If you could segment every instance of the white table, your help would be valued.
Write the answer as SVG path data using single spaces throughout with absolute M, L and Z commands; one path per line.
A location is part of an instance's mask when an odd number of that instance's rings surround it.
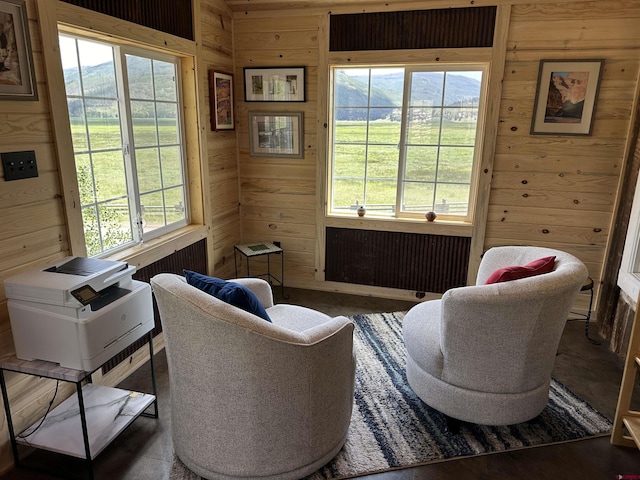
M 87 463 L 89 478 L 93 478 L 92 460 L 101 452 L 129 425 L 141 415 L 158 418 L 157 393 L 153 357 L 152 332 L 148 332 L 149 342 L 150 360 L 153 394 L 136 392 L 98 385 L 91 383 L 91 372 L 66 368 L 51 362 L 35 360 L 31 361 L 18 359 L 15 355 L 4 357 L 0 363 L 0 381 L 12 450 L 16 467 L 21 466 L 17 445 L 20 444 L 85 459 Z M 15 372 L 72 383 L 76 384 L 76 395 L 68 398 L 33 424 L 19 433 L 15 433 L 11 415 L 10 404 L 4 375 L 5 371 Z M 154 414 L 146 414 L 145 410 L 154 404 Z
M 250 259 L 254 257 L 263 256 L 267 255 L 267 272 L 262 274 L 254 275 L 254 276 L 266 279 L 271 285 L 281 286 L 283 298 L 286 298 L 284 291 L 284 251 L 280 246 L 273 243 L 264 241 L 246 244 L 235 245 L 234 250 L 235 275 L 238 277 L 238 267 L 236 253 L 237 251 L 246 258 L 247 270 L 247 276 L 251 278 L 250 267 Z M 270 262 L 270 256 L 277 253 L 281 258 L 281 270 L 279 279 L 271 273 Z

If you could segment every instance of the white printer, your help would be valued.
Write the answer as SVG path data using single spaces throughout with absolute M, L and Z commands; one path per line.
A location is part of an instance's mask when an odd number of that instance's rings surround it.
M 44 270 L 36 269 L 5 279 L 4 283 L 17 358 L 28 360 L 43 360 L 58 363 L 63 367 L 89 371 L 93 371 L 135 341 L 154 328 L 154 320 L 150 284 L 131 279 L 136 268 L 123 262 L 80 257 L 68 257 Z

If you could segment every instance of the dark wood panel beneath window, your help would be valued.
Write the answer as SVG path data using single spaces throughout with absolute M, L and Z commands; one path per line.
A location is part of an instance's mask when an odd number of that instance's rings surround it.
M 412 290 L 419 292 L 444 293 L 447 289 L 466 285 L 471 238 L 465 237 L 396 232 L 391 232 L 328 227 L 326 231 L 326 253 L 325 280 L 331 281 L 351 283 L 364 285 Z
M 192 4 L 191 0 L 107 0 L 62 0 L 62 1 L 144 26 L 190 40 L 194 40 L 193 31 Z
M 207 273 L 207 255 L 206 238 L 199 241 L 147 266 L 137 270 L 133 276 L 134 279 L 148 283 L 153 276 L 162 273 L 173 273 L 182 275 L 184 269 L 188 269 L 201 273 Z M 145 336 L 134 343 L 104 364 L 102 368 L 103 374 L 105 374 L 116 366 L 126 358 L 131 355 L 147 343 L 148 337 Z M 154 337 L 162 331 L 158 309 L 154 298 L 153 303 L 155 326 L 152 332 Z
M 496 14 L 496 6 L 484 7 L 456 8 L 409 11 L 332 15 L 330 19 L 330 51 L 390 50 L 399 49 L 461 48 L 474 47 L 492 47 Z

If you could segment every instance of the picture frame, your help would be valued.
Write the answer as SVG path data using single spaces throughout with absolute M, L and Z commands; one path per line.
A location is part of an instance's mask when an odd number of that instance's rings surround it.
M 587 60 L 541 60 L 540 62 L 532 122 L 530 134 L 551 135 L 591 135 L 600 81 L 604 64 L 604 59 L 589 59 Z
M 262 67 L 252 68 L 244 67 L 244 80 L 245 102 L 305 102 L 305 85 L 306 67 L 284 67 L 280 68 Z
M 233 75 L 228 73 L 210 70 L 209 75 L 210 108 L 211 126 L 212 131 L 231 130 L 235 130 L 234 109 Z
M 28 19 L 25 0 L 0 0 L 0 100 L 29 100 L 34 101 L 38 100 L 37 88 L 28 23 Z
M 280 113 L 268 112 L 249 112 L 250 156 L 275 157 L 304 158 L 304 139 L 303 112 L 284 112 Z

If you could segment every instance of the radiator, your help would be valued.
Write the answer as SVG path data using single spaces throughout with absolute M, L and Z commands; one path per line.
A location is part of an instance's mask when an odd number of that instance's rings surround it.
M 450 288 L 466 285 L 471 238 L 464 237 L 338 228 L 328 227 L 326 234 L 325 279 L 331 281 L 434 293 L 443 293 Z

